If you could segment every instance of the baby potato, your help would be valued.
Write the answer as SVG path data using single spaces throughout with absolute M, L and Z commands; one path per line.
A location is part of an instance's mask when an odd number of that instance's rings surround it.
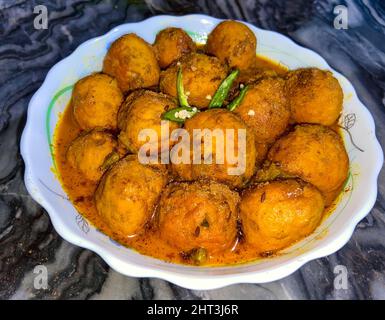
M 136 155 L 129 155 L 118 162 L 108 170 L 102 179 L 95 193 L 95 204 L 99 215 L 104 222 L 115 232 L 121 236 L 128 237 L 132 237 L 139 234 L 144 228 L 145 224 L 149 221 L 153 214 L 155 205 L 163 188 L 167 182 L 167 172 L 158 168 L 143 165 L 139 163 Z
M 209 104 L 216 91 L 223 80 L 227 75 L 227 67 L 220 62 L 217 58 L 208 56 L 200 53 L 190 53 L 190 54 L 182 56 L 178 63 L 172 65 L 167 69 L 161 73 L 160 82 L 160 90 L 165 93 L 174 97 L 177 97 L 177 91 L 176 87 L 178 67 L 182 67 L 183 83 L 185 92 L 188 97 L 188 102 L 199 109 L 208 107 Z
M 149 142 L 139 140 L 139 133 L 144 129 L 150 129 L 157 133 L 158 140 L 156 141 L 158 146 L 158 151 L 161 151 L 161 144 L 168 141 L 162 141 L 162 136 L 161 115 L 166 111 L 177 107 L 175 99 L 167 95 L 146 90 L 139 90 L 130 94 L 120 109 L 118 116 L 118 125 L 120 130 L 119 139 L 132 153 L 137 153 L 142 145 Z M 170 132 L 180 126 L 175 122 L 168 121 Z M 165 139 L 169 140 L 169 135 Z
M 269 170 L 279 172 L 279 175 L 298 177 L 312 184 L 320 190 L 324 197 L 326 205 L 330 205 L 335 198 L 340 192 L 342 187 L 348 176 L 349 160 L 341 138 L 338 134 L 326 126 L 310 125 L 297 125 L 292 132 L 276 141 L 269 151 L 268 155 L 268 159 L 271 163 Z
M 186 253 L 193 252 L 199 248 L 206 250 L 209 254 L 215 252 L 219 252 L 230 248 L 235 244 L 237 233 L 237 226 L 239 195 L 231 190 L 225 185 L 214 182 L 196 181 L 191 183 L 172 183 L 165 190 L 162 195 L 158 209 L 158 224 L 161 237 L 170 245 Z
M 256 56 L 256 48 L 257 40 L 254 34 L 245 24 L 231 20 L 220 22 L 209 35 L 207 41 L 206 49 L 208 53 L 218 57 L 222 62 L 227 64 L 231 67 L 240 69 L 241 70 L 245 70 L 251 67 L 255 64 Z
M 73 168 L 77 169 L 85 178 L 91 181 L 98 181 L 111 163 L 119 159 L 119 155 L 117 151 L 118 144 L 113 135 L 98 129 L 93 130 L 82 134 L 73 141 L 72 141 L 67 150 L 66 158 Z
M 184 55 L 196 51 L 196 45 L 187 33 L 183 29 L 170 27 L 162 30 L 157 34 L 155 42 L 153 47 L 160 66 L 163 70 Z
M 342 110 L 343 96 L 343 91 L 337 79 L 333 77 L 331 72 L 322 70 L 315 68 L 306 68 L 292 71 L 288 74 L 286 82 L 287 93 L 292 115 L 292 120 L 297 123 L 310 123 L 321 124 L 327 126 L 334 124 L 337 120 Z
M 284 80 L 277 77 L 268 77 L 260 80 L 256 83 L 250 85 L 242 101 L 234 111 L 234 112 L 240 116 L 253 131 L 257 142 L 262 143 L 270 143 L 275 141 L 277 137 L 281 135 L 286 129 L 289 123 L 290 115 L 290 111 L 287 102 L 284 89 Z
M 301 239 L 313 232 L 320 222 L 324 211 L 324 201 L 322 196 L 318 190 L 312 185 L 300 181 L 292 180 L 274 181 L 252 186 L 244 191 L 241 198 L 240 211 L 245 239 L 246 243 L 254 247 L 261 254 L 273 253 L 288 246 Z
M 254 135 L 244 122 L 235 114 L 225 109 L 216 108 L 199 113 L 185 122 L 184 129 L 188 132 L 190 139 L 189 143 L 190 147 L 190 162 L 193 164 L 178 164 L 172 163 L 172 170 L 180 180 L 211 179 L 227 184 L 232 188 L 244 186 L 254 173 L 256 160 L 256 147 Z M 194 144 L 194 140 L 198 142 L 200 147 L 200 152 L 196 158 L 201 158 L 201 164 L 193 163 Z M 216 137 L 216 131 L 223 134 L 224 139 L 223 146 L 219 143 Z M 197 136 L 197 129 L 210 131 L 212 136 L 205 134 L 201 130 L 201 137 Z M 232 129 L 234 134 L 226 140 L 226 130 Z M 205 144 L 209 145 L 212 140 L 212 152 L 205 149 Z M 231 159 L 227 157 L 228 153 L 233 154 L 236 159 Z M 244 130 L 245 134 L 245 138 L 242 137 L 239 130 Z M 204 163 L 205 159 L 211 158 L 211 163 Z M 237 150 L 244 145 L 245 150 Z M 237 168 L 240 170 L 234 172 L 229 172 Z
M 123 100 L 123 95 L 119 88 L 115 79 L 107 75 L 99 73 L 96 73 L 83 78 L 76 83 L 72 94 L 71 105 L 73 109 L 73 114 L 76 121 L 82 129 L 91 129 L 97 127 L 101 127 L 111 129 L 116 129 L 117 125 L 117 114 L 120 106 Z
M 104 59 L 103 68 L 103 72 L 116 78 L 120 89 L 125 93 L 135 89 L 152 87 L 158 85 L 160 70 L 155 54 L 151 45 L 135 34 L 131 33 L 121 37 L 112 43 Z

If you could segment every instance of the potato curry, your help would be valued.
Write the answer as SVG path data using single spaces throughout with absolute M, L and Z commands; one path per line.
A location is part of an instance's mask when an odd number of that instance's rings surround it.
M 338 80 L 328 71 L 312 68 L 290 70 L 256 54 L 257 40 L 254 34 L 245 24 L 230 20 L 219 23 L 209 35 L 205 46 L 197 46 L 184 30 L 171 27 L 159 32 L 154 43 L 150 44 L 135 34 L 126 34 L 111 44 L 105 57 L 101 72 L 88 75 L 75 84 L 70 103 L 63 113 L 55 132 L 55 156 L 61 183 L 77 210 L 100 230 L 116 241 L 143 254 L 174 263 L 212 266 L 242 263 L 273 255 L 309 235 L 317 228 L 326 212 L 340 193 L 348 174 L 349 160 L 342 140 L 335 125 L 342 111 L 343 93 Z M 226 152 L 243 142 L 245 159 L 244 170 L 239 174 L 228 174 L 233 163 L 216 161 L 222 156 L 217 142 L 212 144 L 211 161 L 205 162 L 207 154 L 198 154 L 199 163 L 143 163 L 138 156 L 144 144 L 149 142 L 141 137 L 144 129 L 150 129 L 156 136 L 155 141 L 167 145 L 167 152 L 176 146 L 176 141 L 160 133 L 165 122 L 170 130 L 185 130 L 188 146 L 197 129 L 208 130 L 228 129 L 241 130 L 245 133 L 244 142 L 235 136 L 224 144 Z M 156 149 L 159 157 L 172 157 L 163 149 Z M 203 135 L 198 143 L 206 147 L 207 135 Z

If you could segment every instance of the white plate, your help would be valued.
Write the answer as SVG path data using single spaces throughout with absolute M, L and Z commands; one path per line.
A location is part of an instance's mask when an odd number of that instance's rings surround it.
M 344 139 L 350 162 L 350 173 L 343 197 L 334 211 L 318 228 L 315 232 L 302 241 L 284 251 L 284 255 L 243 265 L 220 267 L 197 267 L 172 264 L 142 255 L 118 244 L 107 236 L 99 232 L 79 214 L 68 199 L 53 171 L 54 165 L 52 154 L 52 138 L 58 118 L 69 101 L 73 85 L 79 79 L 93 72 L 101 70 L 103 58 L 110 44 L 123 34 L 134 32 L 152 44 L 158 31 L 170 26 L 180 27 L 187 31 L 196 42 L 204 43 L 207 35 L 220 20 L 205 15 L 189 15 L 184 17 L 157 16 L 138 23 L 130 23 L 118 26 L 105 35 L 87 41 L 78 47 L 72 54 L 55 65 L 49 72 L 43 84 L 30 101 L 27 122 L 21 141 L 21 153 L 25 162 L 25 184 L 31 196 L 46 209 L 57 232 L 69 242 L 96 252 L 115 270 L 128 276 L 161 278 L 187 288 L 196 289 L 211 289 L 237 283 L 259 283 L 272 281 L 289 275 L 308 261 L 331 254 L 341 248 L 350 238 L 357 223 L 368 214 L 375 202 L 377 193 L 377 178 L 383 163 L 383 153 L 375 135 L 374 121 L 368 110 L 358 99 L 354 89 L 348 80 L 329 66 L 318 54 L 299 46 L 289 39 L 277 33 L 263 30 L 247 24 L 255 34 L 258 40 L 257 53 L 271 58 L 293 69 L 301 67 L 315 67 L 331 70 L 342 86 L 345 98 L 341 124 L 348 129 L 358 147 L 363 148 L 363 153 L 352 144 L 346 131 Z

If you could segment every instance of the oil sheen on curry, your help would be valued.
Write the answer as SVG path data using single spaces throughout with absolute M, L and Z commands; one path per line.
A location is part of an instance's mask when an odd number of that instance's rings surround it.
M 342 140 L 335 128 L 342 109 L 343 92 L 338 81 L 329 71 L 312 68 L 290 70 L 256 54 L 257 38 L 245 24 L 230 20 L 219 23 L 209 35 L 205 46 L 197 46 L 184 30 L 170 27 L 159 32 L 151 45 L 135 34 L 126 34 L 112 43 L 105 57 L 102 70 L 81 79 L 75 84 L 70 103 L 62 115 L 55 132 L 55 158 L 61 183 L 78 211 L 103 232 L 116 241 L 143 254 L 169 262 L 202 266 L 228 265 L 247 262 L 274 255 L 312 233 L 317 227 L 340 193 L 348 175 L 349 160 Z M 201 135 L 198 141 L 201 148 L 196 151 L 195 133 L 229 129 L 236 133 L 221 144 L 216 136 Z M 184 132 L 184 139 L 161 134 L 165 124 L 170 132 Z M 245 160 L 230 161 L 223 155 L 229 152 Z M 143 139 L 143 130 L 150 130 L 153 136 Z M 229 174 L 241 162 L 243 171 Z M 145 144 L 151 151 L 142 153 Z M 199 161 L 174 161 L 180 158 Z M 180 156 L 187 149 L 187 158 Z

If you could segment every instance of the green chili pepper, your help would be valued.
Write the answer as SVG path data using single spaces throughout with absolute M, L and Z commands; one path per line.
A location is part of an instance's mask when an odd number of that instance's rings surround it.
M 163 113 L 161 118 L 164 120 L 175 121 L 173 122 L 183 123 L 186 121 L 185 120 L 190 118 L 200 111 L 196 108 L 187 106 L 188 107 L 179 107 L 166 111 L 168 112 Z
M 119 154 L 115 151 L 114 151 L 107 155 L 103 163 L 100 168 L 100 170 L 104 172 L 106 170 L 110 167 L 116 162 L 120 159 L 120 158 Z
M 239 74 L 239 70 L 235 69 L 237 70 L 234 70 L 224 79 L 215 93 L 209 105 L 209 108 L 218 108 L 222 107 L 223 103 L 227 97 L 230 90 L 234 81 L 238 75 Z
M 177 90 L 178 98 L 180 106 L 185 107 L 189 107 L 188 100 L 187 96 L 184 91 L 183 82 L 182 69 L 183 68 L 179 67 L 177 75 Z
M 202 248 L 194 248 L 189 252 L 192 262 L 196 265 L 201 265 L 206 262 L 208 256 L 207 251 L 206 249 Z
M 227 105 L 227 109 L 230 111 L 231 111 L 235 110 L 242 101 L 248 89 L 248 88 L 247 84 L 244 88 L 242 88 L 238 96 L 232 101 Z
M 182 69 L 183 68 L 179 67 L 177 75 L 177 93 L 180 107 L 175 108 L 168 111 L 162 114 L 162 119 L 176 122 L 180 123 L 184 123 L 186 119 L 188 119 L 195 115 L 199 110 L 195 107 L 189 106 L 186 94 L 184 92 L 183 82 Z

